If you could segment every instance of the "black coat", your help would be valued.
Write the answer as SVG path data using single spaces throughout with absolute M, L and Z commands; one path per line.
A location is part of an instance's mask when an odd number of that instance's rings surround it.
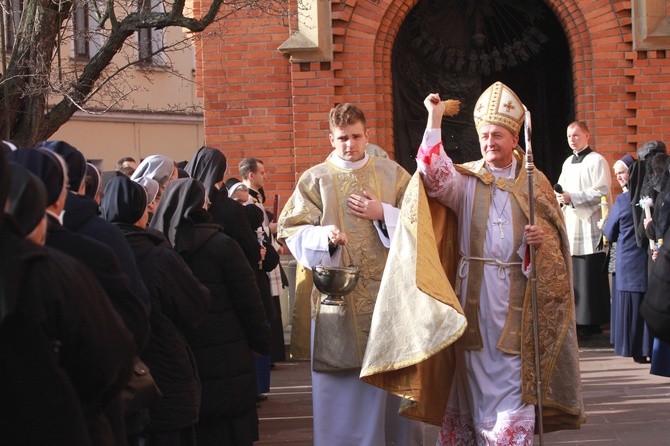
M 181 256 L 173 250 L 163 235 L 156 231 L 147 231 L 136 226 L 119 223 L 115 224 L 124 234 L 135 254 L 138 267 L 151 298 L 150 322 L 152 327 L 149 343 L 139 355 L 149 368 L 164 396 L 153 406 L 149 408 L 150 420 L 149 430 L 154 431 L 176 430 L 196 424 L 198 420 L 201 395 L 200 383 L 196 364 L 183 332 L 195 328 L 205 317 L 209 303 L 209 290 L 201 285 Z
M 247 258 L 251 267 L 255 268 L 260 258 L 259 247 L 252 227 L 249 223 L 244 212 L 242 205 L 233 199 L 229 198 L 225 186 L 220 189 L 215 185 L 222 181 L 227 167 L 226 157 L 220 150 L 203 146 L 194 153 L 193 157 L 188 163 L 185 169 L 191 178 L 198 180 L 202 183 L 211 202 L 209 212 L 214 222 L 223 227 L 224 232 L 238 243 Z
M 670 301 L 668 294 L 670 287 L 670 242 L 665 240 L 670 240 L 670 229 L 667 229 L 665 234 L 664 243 L 659 250 L 657 258 L 652 266 L 651 273 L 649 277 L 648 290 L 640 306 L 640 312 L 644 318 L 652 334 L 663 342 L 670 343 Z
M 225 233 L 236 241 L 240 246 L 251 267 L 255 268 L 260 260 L 260 253 L 259 244 L 251 225 L 248 220 L 243 205 L 229 197 L 225 188 L 221 190 L 212 189 L 209 193 L 211 204 L 209 212 L 214 222 L 222 226 Z
M 81 427 L 77 420 L 84 414 L 92 445 L 110 445 L 113 440 L 108 422 L 101 409 L 113 399 L 128 378 L 135 352 L 132 335 L 111 305 L 105 293 L 86 266 L 62 253 L 45 247 L 39 247 L 24 240 L 15 240 L 11 249 L 6 237 L 1 244 L 4 262 L 14 255 L 11 265 L 15 270 L 11 275 L 19 299 L 0 329 L 0 395 L 2 439 L 9 444 L 87 444 L 86 435 L 78 439 Z M 61 368 L 57 368 L 44 355 L 44 340 L 50 344 L 52 357 Z M 21 373 L 15 381 L 11 376 L 32 362 L 30 373 Z M 81 408 L 72 405 L 70 385 L 76 392 Z M 21 329 L 25 337 L 16 337 Z M 30 327 L 35 329 L 31 332 L 24 331 Z
M 84 235 L 72 231 L 60 225 L 53 216 L 48 215 L 47 245 L 71 256 L 88 266 L 97 279 L 128 328 L 134 335 L 138 352 L 148 339 L 149 331 L 147 308 L 139 299 L 133 291 L 126 275 L 121 271 L 119 262 L 113 252 L 104 244 Z M 121 233 L 122 242 L 127 245 L 125 239 Z M 131 255 L 134 263 L 134 257 L 131 250 Z M 114 227 L 115 232 L 119 230 Z
M 211 304 L 205 320 L 196 328 L 187 332 L 187 338 L 196 357 L 202 384 L 201 420 L 205 421 L 241 415 L 255 409 L 256 399 L 256 383 L 251 350 L 264 354 L 270 353 L 270 335 L 254 274 L 238 244 L 223 232 L 217 224 L 202 223 L 194 225 L 193 242 L 190 250 L 183 254 L 192 271 L 211 292 Z
M 148 309 L 149 296 L 140 275 L 132 252 L 120 231 L 112 224 L 99 216 L 99 208 L 95 200 L 90 197 L 69 192 L 66 199 L 63 226 L 71 231 L 88 236 L 108 246 L 114 252 L 122 270 L 128 278 L 133 292 Z

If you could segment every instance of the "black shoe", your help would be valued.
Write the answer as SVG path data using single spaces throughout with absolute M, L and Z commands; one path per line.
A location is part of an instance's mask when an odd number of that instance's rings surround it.
M 578 326 L 577 329 L 577 336 L 578 340 L 583 340 L 588 338 L 591 337 L 589 330 L 582 326 Z
M 634 356 L 633 358 L 634 362 L 641 364 L 648 364 L 651 362 L 651 358 L 647 356 Z
M 595 335 L 603 334 L 602 328 L 598 325 L 577 325 L 577 335 L 578 339 L 587 339 Z
M 267 400 L 268 398 L 268 396 L 263 394 L 258 394 L 257 397 L 257 402 L 259 402 L 259 403 Z

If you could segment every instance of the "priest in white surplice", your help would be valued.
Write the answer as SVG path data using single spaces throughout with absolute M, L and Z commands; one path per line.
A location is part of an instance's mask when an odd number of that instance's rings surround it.
M 602 241 L 602 232 L 596 223 L 602 218 L 601 200 L 604 196 L 607 203 L 612 203 L 610 194 L 611 178 L 609 165 L 603 156 L 590 148 L 589 143 L 590 134 L 587 125 L 582 121 L 575 121 L 567 126 L 567 141 L 574 153 L 564 161 L 558 183 L 560 187 L 556 194 L 557 200 L 562 206 L 572 257 L 577 328 L 578 336 L 586 337 L 602 332 L 601 325 L 610 321 L 610 292 L 606 266 L 606 253 Z
M 406 398 L 403 413 L 410 417 L 441 425 L 438 445 L 532 445 L 536 422 L 536 397 L 531 303 L 529 282 L 528 245 L 538 247 L 536 260 L 540 322 L 540 364 L 542 369 L 545 431 L 579 427 L 583 420 L 568 245 L 564 226 L 549 182 L 540 171 L 534 171 L 535 225 L 528 225 L 528 185 L 523 153 L 517 144 L 525 109 L 515 93 L 498 81 L 483 93 L 473 108 L 483 159 L 455 166 L 445 152 L 441 140 L 441 122 L 445 107 L 437 94 L 431 94 L 423 101 L 429 113 L 427 127 L 417 158 L 419 171 L 408 185 L 373 318 L 369 343 L 361 375 L 362 379 Z M 442 263 L 444 271 L 430 270 L 425 258 L 433 258 Z M 441 207 L 430 196 L 449 208 L 454 218 L 440 216 Z M 467 328 L 460 329 L 460 314 L 466 316 Z M 452 286 L 457 298 L 449 295 Z M 426 226 L 434 231 L 426 236 Z
M 365 151 L 368 135 L 364 114 L 357 106 L 345 103 L 337 106 L 329 113 L 330 142 L 334 150 L 324 162 L 307 170 L 301 177 L 279 218 L 278 238 L 284 241 L 299 263 L 306 268 L 317 266 L 347 266 L 352 264 L 361 267 L 360 278 L 355 289 L 345 297 L 346 306 L 321 305 L 322 295 L 314 287 L 311 299 L 311 346 L 314 428 L 314 445 L 321 446 L 423 445 L 423 427 L 421 423 L 398 416 L 400 398 L 360 381 L 359 375 L 380 282 L 402 199 L 410 176 L 401 166 L 389 159 L 367 155 Z M 298 309 L 293 314 L 305 314 Z

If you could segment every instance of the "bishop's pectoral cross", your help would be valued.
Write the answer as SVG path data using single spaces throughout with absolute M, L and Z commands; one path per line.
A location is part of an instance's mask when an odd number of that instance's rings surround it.
M 506 238 L 504 236 L 503 225 L 505 225 L 509 223 L 509 221 L 505 219 L 502 218 L 502 216 L 499 216 L 495 222 L 494 220 L 491 224 L 498 227 L 500 238 L 502 239 Z

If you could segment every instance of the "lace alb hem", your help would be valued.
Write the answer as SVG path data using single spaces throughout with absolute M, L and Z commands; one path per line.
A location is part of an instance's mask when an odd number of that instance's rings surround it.
M 438 445 L 447 446 L 533 446 L 535 420 L 534 416 L 529 416 L 521 414 L 511 415 L 503 413 L 498 415 L 498 418 L 475 423 L 470 413 L 460 413 L 450 407 L 446 409 L 438 439 Z

